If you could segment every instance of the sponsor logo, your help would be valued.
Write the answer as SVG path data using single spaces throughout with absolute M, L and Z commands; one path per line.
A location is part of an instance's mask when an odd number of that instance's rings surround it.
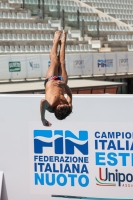
M 7 63 L 9 64 L 9 72 L 20 72 L 21 70 L 21 63 L 18 61 L 13 61 L 15 62 L 11 62 Z
M 48 61 L 48 69 L 50 67 L 51 61 Z
M 119 66 L 122 67 L 128 67 L 128 59 L 119 59 Z
M 89 184 L 89 172 L 88 167 L 89 159 L 88 161 L 89 156 L 88 141 L 88 131 L 80 130 L 78 136 L 69 130 L 63 131 L 65 130 L 34 130 L 34 185 L 47 185 L 51 187 L 52 185 L 65 186 L 67 185 L 72 186 L 78 185 L 81 187 L 87 187 Z M 77 156 L 77 150 L 79 156 Z
M 113 67 L 113 59 L 107 59 L 105 60 L 98 60 L 98 67 Z
M 133 132 L 123 131 L 120 132 L 116 131 L 97 131 L 94 133 L 95 137 L 95 146 L 94 144 L 95 152 L 95 163 L 97 167 L 97 171 L 99 172 L 95 179 L 96 181 L 96 185 L 99 186 L 107 186 L 126 187 L 133 187 L 133 174 L 131 168 L 132 170 L 133 162 L 133 152 L 132 154 L 133 148 Z M 124 170 L 126 166 L 129 169 L 127 173 L 127 171 L 123 172 L 123 168 Z
M 129 173 L 123 173 L 118 171 L 118 169 L 114 169 L 116 170 L 114 172 L 110 172 L 108 168 L 102 169 L 103 168 L 99 168 L 99 178 L 96 178 L 96 185 L 101 186 L 114 186 L 119 185 L 117 186 L 122 187 L 125 185 L 122 183 L 126 182 L 126 185 L 128 182 L 128 187 L 133 187 L 133 174 Z
M 79 138 L 78 138 L 70 131 L 69 130 L 65 131 L 65 136 L 63 139 L 63 130 L 55 130 L 52 137 L 52 130 L 35 130 L 34 133 L 34 153 L 37 153 L 42 154 L 43 152 L 44 147 L 52 147 L 54 150 L 54 153 L 57 154 L 67 154 L 72 155 L 74 154 L 74 150 L 75 146 L 83 155 L 88 155 L 88 132 L 86 131 L 79 131 Z M 48 138 L 48 142 L 46 142 L 47 140 Z M 62 141 L 65 140 L 65 142 Z M 50 141 L 51 138 L 51 143 Z M 79 142 L 80 140 L 80 144 Z M 54 144 L 54 148 L 53 147 Z M 81 144 L 82 143 L 84 144 Z
M 85 68 L 84 60 L 75 60 L 74 62 L 73 60 L 73 65 L 75 69 L 81 69 Z
M 40 69 L 40 64 L 38 63 L 30 62 L 29 60 L 29 64 L 32 69 L 32 70 L 39 69 Z
M 95 155 L 96 165 L 99 166 L 118 166 L 116 165 L 125 166 L 133 166 L 133 152 L 132 154 L 133 148 L 133 142 L 132 137 L 133 139 L 133 133 L 131 132 L 100 132 L 98 131 L 94 133 L 95 137 Z

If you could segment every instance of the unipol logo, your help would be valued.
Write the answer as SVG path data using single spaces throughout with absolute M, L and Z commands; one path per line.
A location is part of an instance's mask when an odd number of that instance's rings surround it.
M 33 156 L 34 164 L 33 166 L 34 170 L 34 185 L 38 186 L 39 185 L 49 186 L 49 187 L 53 186 L 66 187 L 67 185 L 73 187 L 75 186 L 86 187 L 89 185 L 89 161 L 88 138 L 88 131 L 83 130 L 79 130 L 77 134 L 74 134 L 71 130 L 34 130 L 34 158 Z
M 62 130 L 54 130 L 56 131 L 48 130 L 34 130 L 34 153 L 39 154 L 45 153 L 45 148 L 49 148 L 47 147 L 53 148 L 55 154 L 66 154 L 73 155 L 75 152 L 75 148 L 79 150 L 83 155 L 88 155 L 88 132 L 86 131 L 81 130 L 79 131 L 79 135 L 78 137 L 69 130 L 64 131 Z

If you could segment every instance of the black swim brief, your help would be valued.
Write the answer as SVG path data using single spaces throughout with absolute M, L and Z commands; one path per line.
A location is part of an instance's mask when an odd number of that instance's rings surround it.
M 44 86 L 46 86 L 46 83 L 51 80 L 59 80 L 64 81 L 63 77 L 61 76 L 52 76 L 48 78 L 44 81 Z

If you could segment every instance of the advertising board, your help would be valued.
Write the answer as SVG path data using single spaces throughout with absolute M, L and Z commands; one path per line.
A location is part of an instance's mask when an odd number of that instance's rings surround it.
M 22 55 L 11 55 L 9 59 L 7 55 L 5 58 L 7 63 L 8 60 L 8 68 L 7 70 L 9 74 L 10 72 L 11 79 L 23 79 L 27 76 L 26 71 L 26 55 L 24 54 L 20 54 Z
M 92 53 L 88 52 L 86 53 L 80 53 L 66 54 L 65 60 L 65 64 L 68 76 L 95 76 L 99 75 L 101 76 L 113 74 L 115 75 L 119 74 L 123 75 L 123 73 L 133 73 L 133 64 L 132 66 L 133 58 L 133 53 L 131 52 L 121 52 L 99 53 Z M 1 61 L 0 70 L 0 80 L 19 79 L 28 79 L 45 78 L 48 68 L 49 67 L 51 62 L 50 61 L 49 54 L 12 54 L 8 55 L 1 55 L 0 57 Z
M 41 57 L 38 53 L 37 55 L 26 55 L 26 64 L 27 78 L 36 78 L 41 77 L 42 71 L 41 67 L 42 69 Z
M 124 73 L 128 72 L 129 64 L 128 53 L 124 53 L 126 52 L 122 53 L 117 53 L 117 72 L 120 73 Z
M 16 61 L 14 62 L 9 62 L 9 72 L 20 72 L 21 70 L 21 64 L 18 60 L 18 62 Z
M 72 75 L 70 76 L 77 75 L 91 75 L 92 73 L 92 54 L 86 53 L 80 54 L 76 53 L 78 54 L 66 54 L 66 68 L 68 75 Z

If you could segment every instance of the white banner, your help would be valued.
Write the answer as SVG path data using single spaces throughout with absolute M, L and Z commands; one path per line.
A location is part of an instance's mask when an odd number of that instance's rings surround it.
M 116 53 L 117 57 L 117 73 L 124 73 L 128 72 L 129 64 L 128 55 L 125 51 L 124 53 L 120 52 L 122 53 Z
M 133 122 L 133 105 L 132 107 L 133 97 L 129 96 L 113 95 L 103 95 L 79 96 L 77 95 L 73 96 L 73 112 L 64 120 L 58 121 L 52 113 L 46 112 L 46 119 L 53 124 L 49 127 L 44 127 L 40 119 L 39 107 L 40 101 L 45 96 L 41 95 L 12 95 L 0 95 L 0 130 L 1 134 L 0 145 L 0 168 L 3 169 L 6 178 L 7 194 L 9 199 L 18 200 L 37 200 L 45 200 L 43 199 L 51 200 L 51 195 L 63 195 L 78 196 L 94 198 L 108 198 L 113 200 L 120 199 L 133 199 Z M 118 111 L 114 115 L 114 110 Z
M 84 75 L 92 75 L 92 70 L 93 66 L 92 63 L 92 53 L 87 53 L 85 54 L 81 54 L 81 57 L 84 61 L 86 67 L 86 71 L 84 71 Z
M 40 54 L 35 54 L 37 55 L 30 54 L 32 55 L 26 55 L 26 64 L 27 78 L 38 78 L 42 76 L 42 65 L 41 58 Z
M 130 72 L 128 73 L 133 73 L 133 54 L 132 52 L 122 53 L 124 52 L 120 52 L 118 53 L 96 53 L 70 54 L 66 54 L 66 68 L 68 75 L 68 76 L 89 75 L 98 75 L 123 73 Z M 50 65 L 50 61 L 49 56 L 48 54 L 23 54 L 15 55 L 9 54 L 11 55 L 0 56 L 1 61 L 0 68 L 0 80 L 9 79 L 40 78 L 45 78 L 47 70 Z
M 92 54 L 84 53 L 82 54 L 67 54 L 66 57 L 66 69 L 69 76 L 80 75 L 88 75 L 90 74 L 91 76 L 92 72 Z
M 42 72 L 41 73 L 41 77 L 44 78 L 46 77 L 46 75 L 48 68 L 50 65 L 50 59 L 48 54 L 44 55 L 43 54 L 39 55 L 41 56 L 41 61 L 42 69 L 41 67 Z
M 7 80 L 11 79 L 11 73 L 9 69 L 9 63 L 11 59 L 11 54 L 7 56 L 1 55 L 0 58 L 0 80 L 2 80 L 7 79 Z
M 133 184 L 133 173 L 132 169 L 133 163 L 133 156 L 132 152 L 133 148 L 133 141 L 132 124 L 128 124 L 110 123 L 99 123 L 91 123 L 88 127 L 88 123 L 64 123 L 59 126 L 55 126 L 51 128 L 44 128 L 35 122 L 30 125 L 30 157 L 31 163 L 30 167 L 31 183 L 31 193 L 44 194 L 49 194 L 74 196 L 76 193 L 76 196 L 95 197 L 107 198 L 126 198 L 129 192 L 133 198 L 132 190 Z M 95 195 L 93 191 L 97 191 Z M 126 130 L 128 125 L 128 131 Z
M 128 69 L 128 73 L 133 73 L 133 53 L 129 52 L 128 52 L 127 56 L 128 54 L 128 65 L 129 65 Z

